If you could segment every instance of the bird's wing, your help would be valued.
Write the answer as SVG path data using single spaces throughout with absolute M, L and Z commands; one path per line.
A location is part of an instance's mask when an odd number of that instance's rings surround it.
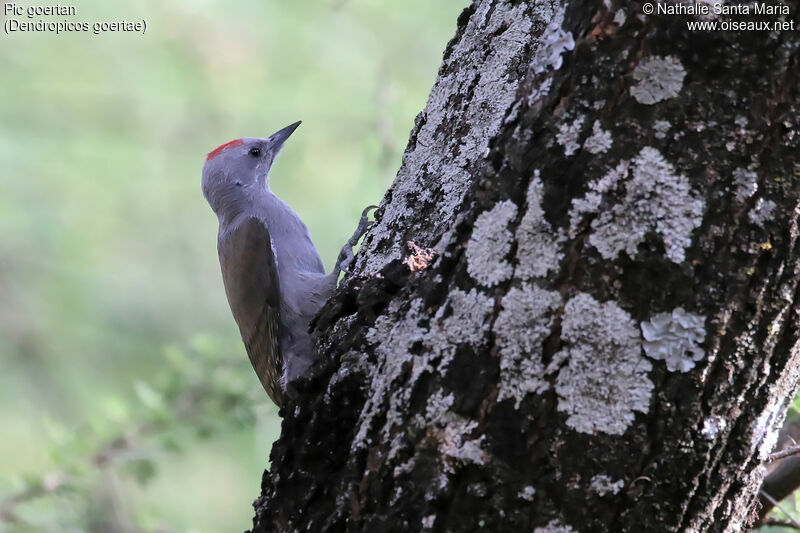
M 278 275 L 269 232 L 261 220 L 251 217 L 220 237 L 218 243 L 218 248 L 223 280 L 229 304 L 239 329 L 252 365 L 268 395 L 278 406 L 282 405 L 282 388 L 280 384 L 283 372 L 283 361 L 279 339 L 280 309 L 280 296 Z

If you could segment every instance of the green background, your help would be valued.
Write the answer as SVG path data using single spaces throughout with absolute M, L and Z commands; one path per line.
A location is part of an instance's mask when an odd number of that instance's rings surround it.
M 244 136 L 263 137 L 298 119 L 304 122 L 285 147 L 271 175 L 270 185 L 306 222 L 328 268 L 353 228 L 364 205 L 378 202 L 394 176 L 415 116 L 423 107 L 464 0 L 233 1 L 148 1 L 129 3 L 80 0 L 73 21 L 147 20 L 146 34 L 27 34 L 0 35 L 0 428 L 0 501 L 93 454 L 104 440 L 125 432 L 164 405 L 155 386 L 171 353 L 181 352 L 191 362 L 203 352 L 225 363 L 247 361 L 222 289 L 216 254 L 216 219 L 201 194 L 199 180 L 205 154 L 223 142 Z M 228 425 L 221 419 L 216 431 L 182 430 L 170 435 L 170 446 L 142 439 L 113 469 L 86 468 L 77 472 L 85 499 L 106 502 L 121 531 L 236 531 L 248 528 L 270 446 L 280 430 L 277 414 L 248 367 L 240 364 L 227 380 L 253 396 L 253 416 Z M 80 531 L 90 527 L 92 511 L 77 498 L 59 493 L 38 498 L 17 508 L 23 519 L 13 525 L 0 520 L 2 530 Z M 200 412 L 197 419 L 226 418 L 225 408 Z M 146 465 L 130 476 L 125 463 Z

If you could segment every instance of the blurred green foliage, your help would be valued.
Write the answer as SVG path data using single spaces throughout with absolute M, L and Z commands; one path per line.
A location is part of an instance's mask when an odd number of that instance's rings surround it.
M 147 34 L 17 34 L 0 36 L 0 165 L 0 428 L 0 531 L 235 531 L 249 527 L 251 508 L 280 421 L 249 367 L 224 297 L 216 257 L 216 220 L 202 197 L 198 180 L 205 153 L 222 143 L 243 136 L 265 136 L 300 118 L 304 123 L 281 153 L 270 186 L 302 215 L 329 267 L 365 205 L 378 202 L 396 172 L 414 116 L 422 109 L 456 19 L 467 0 L 411 0 L 397 4 L 372 0 L 330 0 L 325 2 L 148 0 L 129 4 L 79 0 L 75 20 L 147 20 Z M 1 512 L 12 509 L 17 522 L 4 521 Z

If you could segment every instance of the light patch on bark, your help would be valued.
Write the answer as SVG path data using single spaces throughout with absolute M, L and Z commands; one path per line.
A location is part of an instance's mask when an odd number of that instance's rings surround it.
M 750 222 L 758 226 L 763 227 L 764 223 L 773 219 L 777 206 L 775 202 L 771 200 L 766 200 L 760 198 L 756 201 L 756 205 L 748 212 L 748 218 Z
M 448 301 L 438 309 L 431 323 L 430 332 L 425 336 L 424 344 L 430 348 L 433 353 L 443 358 L 438 366 L 440 371 L 445 370 L 454 354 L 458 344 L 466 343 L 478 349 L 485 344 L 487 333 L 489 329 L 489 316 L 494 310 L 494 300 L 473 288 L 468 294 L 458 289 L 453 289 L 448 296 Z M 448 311 L 449 315 L 443 318 Z
M 399 231 L 423 247 L 432 246 L 450 225 L 471 183 L 476 166 L 482 160 L 492 138 L 497 134 L 510 107 L 514 104 L 519 83 L 527 73 L 509 66 L 530 61 L 531 54 L 549 56 L 553 50 L 545 44 L 553 41 L 548 24 L 553 21 L 556 14 L 552 2 L 542 0 L 515 4 L 490 0 L 481 0 L 459 39 L 449 51 L 424 110 L 417 119 L 415 134 L 403 157 L 403 164 L 392 186 L 391 201 L 384 200 L 381 204 L 383 214 L 370 231 L 357 258 L 356 272 L 368 275 L 378 272 L 388 261 L 404 256 L 402 246 L 406 239 L 396 238 Z M 435 196 L 439 198 L 434 209 L 426 211 L 425 219 L 415 218 L 420 203 L 432 201 Z M 538 48 L 531 52 L 533 43 L 539 43 Z M 490 38 L 491 46 L 485 47 Z
M 370 431 L 379 431 L 383 442 L 392 442 L 387 456 L 393 458 L 403 445 L 402 439 L 391 438 L 392 430 L 407 423 L 405 418 L 414 384 L 424 373 L 443 372 L 449 364 L 458 344 L 466 343 L 478 348 L 485 344 L 489 328 L 489 318 L 494 308 L 494 300 L 475 289 L 467 293 L 454 288 L 449 294 L 446 303 L 442 305 L 431 319 L 429 328 L 419 326 L 420 321 L 428 317 L 421 299 L 415 299 L 404 311 L 400 302 L 393 302 L 385 314 L 380 316 L 366 335 L 366 342 L 372 344 L 381 366 L 370 370 L 370 393 L 360 415 L 357 433 L 352 445 L 353 451 L 370 445 Z M 473 440 L 459 440 L 458 435 L 466 434 L 470 422 L 453 413 L 446 413 L 448 402 L 452 403 L 452 399 L 440 395 L 429 404 L 428 419 L 418 419 L 413 422 L 424 429 L 434 422 L 438 423 L 444 450 L 455 459 L 476 461 L 483 453 Z M 410 354 L 411 346 L 419 341 L 427 348 L 420 354 Z M 386 414 L 382 427 L 372 427 L 380 412 Z M 401 387 L 395 383 L 401 378 L 405 379 Z
M 719 433 L 727 427 L 727 421 L 719 415 L 712 415 L 704 420 L 701 433 L 704 438 L 711 441 L 715 439 Z
M 647 413 L 654 385 L 646 375 L 652 368 L 650 362 L 642 357 L 638 329 L 630 316 L 614 302 L 600 303 L 588 294 L 580 293 L 569 301 L 564 308 L 561 337 L 567 347 L 554 356 L 554 361 L 567 362 L 557 376 L 555 389 L 559 397 L 558 410 L 568 414 L 566 424 L 576 431 L 590 434 L 599 432 L 621 436 L 634 420 L 635 412 Z M 603 365 L 597 365 L 597 359 L 602 359 Z
M 561 250 L 565 237 L 561 229 L 554 230 L 545 218 L 542 206 L 543 186 L 537 169 L 527 191 L 527 209 L 516 232 L 517 250 L 516 258 L 518 263 L 514 275 L 522 279 L 528 279 L 547 276 L 551 271 L 556 271 L 563 257 Z
M 553 77 L 549 77 L 535 87 L 527 97 L 527 102 L 530 107 L 536 102 L 542 98 L 549 93 L 549 91 L 552 86 Z
M 751 447 L 758 450 L 758 455 L 761 460 L 766 460 L 775 447 L 778 437 L 779 431 L 781 427 L 785 416 L 785 411 L 778 402 L 782 399 L 774 395 L 770 395 L 771 403 L 767 405 L 760 415 L 751 425 Z
M 561 125 L 558 133 L 556 136 L 556 140 L 560 145 L 564 147 L 565 155 L 570 156 L 574 154 L 580 147 L 579 140 L 583 123 L 585 119 L 585 115 L 580 115 L 571 122 L 566 122 Z
M 472 438 L 468 437 L 478 425 L 477 421 L 467 419 L 451 411 L 454 399 L 452 394 L 445 396 L 441 391 L 437 392 L 429 397 L 424 420 L 418 420 L 418 427 L 426 427 L 433 432 L 439 443 L 439 452 L 449 460 L 444 463 L 446 473 L 454 473 L 455 467 L 467 463 L 484 464 L 488 457 L 481 445 L 484 439 L 483 434 L 478 438 Z
M 550 387 L 545 378 L 545 371 L 541 357 L 543 340 L 550 334 L 553 321 L 553 311 L 561 306 L 561 298 L 558 292 L 543 290 L 531 284 L 520 288 L 511 288 L 501 301 L 502 310 L 498 315 L 493 327 L 501 357 L 500 368 L 500 381 L 498 402 L 512 397 L 515 401 L 515 408 L 519 408 L 521 402 L 528 394 L 539 393 Z
M 330 402 L 332 393 L 341 381 L 354 374 L 365 376 L 369 376 L 372 370 L 368 362 L 368 356 L 364 353 L 351 350 L 343 354 L 340 358 L 340 364 L 338 370 L 332 375 L 327 387 L 324 398 L 326 403 Z M 351 317 L 347 317 L 336 324 L 341 323 L 356 316 L 356 314 Z
M 597 154 L 605 152 L 610 149 L 613 143 L 612 137 L 610 131 L 602 129 L 599 121 L 595 121 L 592 128 L 592 134 L 584 143 L 584 148 L 592 154 Z
M 735 198 L 738 203 L 743 203 L 758 191 L 757 175 L 753 168 L 738 168 L 733 171 L 733 181 L 735 188 Z
M 528 485 L 523 488 L 518 494 L 518 498 L 527 501 L 533 501 L 536 493 L 535 487 Z
M 623 201 L 600 213 L 591 225 L 594 231 L 588 241 L 606 259 L 613 259 L 624 250 L 632 259 L 636 254 L 638 245 L 642 242 L 649 231 L 656 231 L 664 242 L 666 258 L 676 263 L 685 261 L 685 251 L 691 244 L 691 233 L 701 224 L 705 203 L 696 192 L 692 191 L 689 181 L 685 176 L 676 174 L 674 168 L 654 147 L 644 147 L 633 162 L 632 179 L 626 183 L 626 193 Z
M 678 95 L 682 87 L 686 72 L 678 59 L 673 56 L 660 57 L 652 56 L 642 60 L 633 71 L 633 78 L 638 83 L 630 88 L 631 95 L 642 104 L 651 105 Z
M 623 480 L 612 481 L 612 478 L 604 474 L 593 476 L 590 483 L 590 489 L 599 495 L 604 496 L 608 494 L 616 494 L 623 488 L 624 484 Z
M 563 524 L 560 520 L 551 520 L 547 525 L 543 527 L 539 527 L 534 529 L 534 533 L 578 533 L 571 526 Z
M 665 139 L 669 130 L 671 126 L 670 122 L 665 120 L 656 120 L 653 126 L 653 129 L 655 133 L 655 137 L 658 139 Z
M 382 367 L 374 369 L 371 374 L 370 393 L 360 415 L 357 425 L 358 430 L 352 444 L 353 451 L 370 445 L 368 435 L 376 415 L 382 412 L 384 403 L 388 400 L 389 406 L 385 408 L 386 419 L 383 435 L 387 435 L 393 425 L 401 423 L 403 419 L 401 414 L 407 405 L 412 387 L 393 387 L 395 380 L 401 377 L 409 364 L 419 375 L 423 370 L 416 365 L 427 366 L 427 361 L 422 358 L 414 357 L 409 351 L 412 344 L 423 340 L 427 330 L 418 326 L 424 304 L 420 298 L 411 302 L 407 311 L 401 312 L 402 303 L 396 300 L 390 305 L 387 314 L 378 317 L 373 327 L 367 332 L 366 341 L 373 345 Z M 401 320 L 396 320 L 396 316 L 402 316 Z
M 479 283 L 488 287 L 494 286 L 510 278 L 513 271 L 512 265 L 506 260 L 511 248 L 514 236 L 508 228 L 508 224 L 516 217 L 517 207 L 512 201 L 506 200 L 495 205 L 491 210 L 483 212 L 477 217 L 472 234 L 466 246 L 467 272 Z
M 602 178 L 594 180 L 588 186 L 589 190 L 583 198 L 577 198 L 572 200 L 572 207 L 569 214 L 570 222 L 570 229 L 569 234 L 572 239 L 577 235 L 579 225 L 584 219 L 588 215 L 595 213 L 599 210 L 604 195 L 617 189 L 618 183 L 626 177 L 628 173 L 630 164 L 628 160 L 624 160 L 615 167 L 605 174 Z
M 559 70 L 563 63 L 563 54 L 574 49 L 575 43 L 573 36 L 570 32 L 564 31 L 562 27 L 565 9 L 560 7 L 538 42 L 538 49 L 531 66 L 535 73 L 542 73 L 550 67 L 554 70 Z
M 647 321 L 641 323 L 641 329 L 644 339 L 643 345 L 645 352 L 651 359 L 664 360 L 669 371 L 685 373 L 695 367 L 695 363 L 705 358 L 705 352 L 700 345 L 705 340 L 705 317 L 689 313 L 679 306 L 670 313 L 659 313 L 653 316 Z

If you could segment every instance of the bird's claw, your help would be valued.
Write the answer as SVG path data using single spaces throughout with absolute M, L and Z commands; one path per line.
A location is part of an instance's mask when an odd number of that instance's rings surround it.
M 353 249 L 358 242 L 371 227 L 375 222 L 369 220 L 369 212 L 378 207 L 374 205 L 370 205 L 363 210 L 357 227 L 354 233 L 341 250 L 338 257 L 335 272 L 338 278 L 339 271 L 349 272 L 349 269 L 354 259 Z

